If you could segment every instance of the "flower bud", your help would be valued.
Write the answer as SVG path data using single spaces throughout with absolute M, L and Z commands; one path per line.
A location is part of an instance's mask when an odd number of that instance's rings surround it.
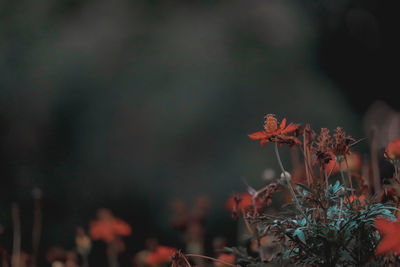
M 338 190 L 336 194 L 340 197 L 345 195 L 346 191 L 346 190 L 342 185 Z
M 292 181 L 291 180 L 291 174 L 289 172 L 285 171 L 284 173 L 282 172 L 280 176 L 281 178 L 281 180 L 288 182 Z

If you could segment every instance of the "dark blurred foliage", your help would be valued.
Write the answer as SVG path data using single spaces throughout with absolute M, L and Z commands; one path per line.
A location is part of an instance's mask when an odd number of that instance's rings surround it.
M 0 5 L 0 149 L 1 187 L 0 222 L 5 228 L 0 241 L 10 248 L 11 236 L 10 204 L 15 200 L 21 207 L 23 234 L 23 248 L 29 251 L 32 220 L 31 190 L 36 186 L 43 189 L 44 221 L 41 250 L 56 244 L 69 248 L 74 246 L 75 226 L 80 225 L 87 227 L 97 208 L 106 207 L 132 225 L 133 233 L 127 240 L 126 265 L 132 253 L 142 248 L 145 237 L 156 234 L 162 243 L 173 246 L 182 246 L 177 232 L 171 230 L 169 201 L 180 197 L 191 203 L 197 195 L 208 194 L 212 203 L 206 226 L 208 240 L 218 234 L 234 241 L 235 224 L 222 206 L 232 192 L 244 190 L 242 177 L 255 186 L 262 185 L 261 174 L 265 167 L 278 168 L 269 146 L 262 149 L 245 135 L 261 128 L 264 113 L 275 113 L 278 118 L 287 117 L 290 122 L 310 123 L 316 128 L 342 126 L 355 138 L 363 137 L 361 118 L 367 107 L 376 99 L 386 100 L 393 108 L 399 108 L 398 100 L 392 97 L 391 90 L 399 88 L 395 70 L 392 66 L 398 53 L 397 28 L 394 1 L 265 1 L 216 1 L 127 1 L 27 0 L 22 1 L 3 1 Z M 286 152 L 283 158 L 288 162 L 290 154 Z

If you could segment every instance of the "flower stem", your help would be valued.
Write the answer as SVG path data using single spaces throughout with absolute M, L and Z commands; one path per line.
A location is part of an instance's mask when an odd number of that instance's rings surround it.
M 341 164 L 341 162 L 338 162 L 340 172 L 342 180 L 342 182 L 346 190 L 345 190 L 347 193 L 347 186 L 344 175 L 343 170 Z
M 253 230 L 252 230 L 250 225 L 246 217 L 244 209 L 242 207 L 241 211 L 243 219 L 245 223 L 247 229 L 250 234 L 252 235 L 254 234 Z
M 326 189 L 328 192 L 329 188 L 328 177 L 326 168 L 324 166 L 324 173 L 325 179 Z
M 19 207 L 16 203 L 12 203 L 12 208 L 11 215 L 12 213 L 13 231 L 13 241 L 12 258 L 12 262 L 11 266 L 14 267 L 20 266 L 21 243 L 21 227 L 20 214 Z
M 340 202 L 339 215 L 339 219 L 338 220 L 340 225 L 340 223 L 342 212 L 343 204 L 343 200 L 344 199 L 340 198 Z
M 347 159 L 345 156 L 345 161 L 347 170 L 348 178 L 351 190 L 351 194 L 353 194 L 353 189 L 352 182 L 351 173 L 348 163 Z
M 302 210 L 299 202 L 291 185 L 290 181 L 287 176 L 281 160 L 280 157 L 277 143 L 275 143 L 275 151 L 278 162 L 285 179 L 288 185 L 289 190 L 292 196 L 292 199 L 295 201 L 296 205 L 296 206 L 300 212 L 305 218 L 307 220 L 308 220 L 307 217 Z

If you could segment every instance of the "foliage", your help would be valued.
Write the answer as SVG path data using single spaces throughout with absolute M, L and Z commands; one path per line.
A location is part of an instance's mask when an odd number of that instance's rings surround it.
M 385 190 L 383 194 L 373 194 L 373 189 L 369 187 L 365 178 L 358 174 L 361 168 L 360 162 L 350 162 L 356 157 L 350 157 L 352 146 L 359 142 L 346 135 L 342 129 L 338 127 L 332 139 L 328 129 L 323 129 L 318 137 L 308 124 L 303 130 L 296 124 L 290 124 L 293 130 L 284 132 L 273 115 L 267 114 L 264 130 L 250 135 L 251 139 L 257 140 L 261 139 L 261 146 L 268 142 L 275 143 L 276 156 L 282 171 L 280 182 L 281 191 L 291 194 L 292 202 L 285 204 L 277 215 L 259 212 L 259 207 L 248 207 L 242 214 L 251 235 L 250 241 L 255 241 L 258 246 L 257 253 L 248 248 L 240 247 L 234 247 L 227 250 L 236 255 L 236 263 L 242 266 L 300 265 L 307 266 L 367 266 L 382 265 L 396 260 L 389 255 L 381 255 L 375 251 L 380 241 L 380 236 L 375 224 L 377 219 L 390 222 L 396 221 L 397 201 L 391 201 L 387 202 L 383 201 L 392 190 Z M 287 144 L 294 149 L 298 147 L 304 157 L 304 166 L 301 170 L 302 175 L 295 177 L 296 169 L 290 173 L 286 172 L 280 159 L 278 147 Z M 253 197 L 253 202 L 260 206 L 260 201 L 266 205 L 271 203 L 271 193 L 266 196 L 259 192 L 269 191 L 270 184 L 258 191 L 250 187 L 248 191 Z M 267 235 L 273 235 L 276 250 L 272 253 L 267 254 L 260 240 Z M 398 180 L 397 168 L 393 178 L 394 183 Z M 303 143 L 298 137 L 303 134 Z M 398 199 L 393 192 L 392 199 Z M 286 118 L 281 124 L 286 125 Z

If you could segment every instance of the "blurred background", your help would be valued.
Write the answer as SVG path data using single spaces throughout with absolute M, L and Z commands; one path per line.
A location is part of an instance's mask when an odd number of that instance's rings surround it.
M 343 126 L 348 134 L 356 138 L 364 138 L 363 119 L 369 107 L 377 100 L 385 102 L 388 109 L 400 109 L 399 97 L 392 92 L 399 89 L 397 61 L 399 43 L 396 37 L 398 21 L 393 1 L 361 0 L 328 1 L 324 0 L 289 1 L 265 0 L 142 1 L 66 0 L 16 1 L 0 1 L 0 245 L 8 251 L 12 249 L 13 229 L 11 210 L 12 203 L 17 203 L 20 211 L 23 251 L 32 251 L 33 198 L 31 193 L 39 188 L 43 210 L 43 221 L 38 260 L 40 266 L 46 266 L 45 253 L 48 248 L 57 245 L 71 250 L 75 245 L 75 230 L 78 225 L 87 229 L 98 208 L 107 208 L 132 226 L 132 234 L 125 239 L 126 249 L 120 258 L 121 266 L 130 266 L 132 256 L 143 247 L 146 237 L 156 236 L 161 243 L 179 248 L 183 246 L 181 233 L 171 227 L 172 201 L 180 199 L 190 208 L 198 197 L 207 196 L 209 205 L 205 220 L 205 250 L 210 251 L 212 238 L 224 236 L 230 245 L 235 245 L 237 224 L 223 206 L 233 192 L 245 191 L 244 179 L 255 188 L 263 185 L 262 174 L 266 167 L 278 171 L 278 166 L 270 146 L 262 148 L 246 135 L 261 130 L 265 113 L 275 113 L 279 120 L 286 116 L 289 122 L 310 123 L 314 128 Z M 107 266 L 103 260 L 93 256 L 93 267 Z M 282 149 L 283 161 L 290 159 L 289 150 Z M 366 144 L 360 144 L 360 151 L 368 152 Z

